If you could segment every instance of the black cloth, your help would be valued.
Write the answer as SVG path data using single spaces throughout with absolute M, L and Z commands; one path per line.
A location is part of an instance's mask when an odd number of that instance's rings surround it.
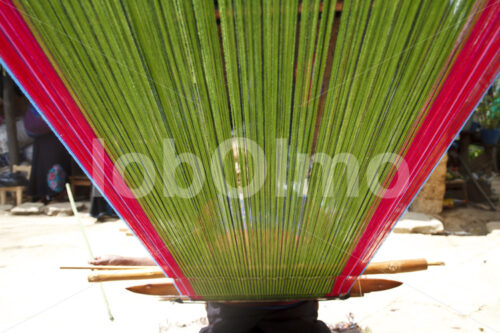
M 31 174 L 29 181 L 27 192 L 36 200 L 39 199 L 46 199 L 58 194 L 49 187 L 47 179 L 49 171 L 58 163 L 66 173 L 68 175 L 71 170 L 71 164 L 72 158 L 62 144 L 54 134 L 51 132 L 44 135 L 38 136 L 34 138 Z
M 106 200 L 94 185 L 93 187 L 92 185 L 91 198 L 90 215 L 93 217 L 98 218 L 105 215 L 112 217 L 116 217 L 116 213 Z
M 24 186 L 26 186 L 28 182 L 25 176 L 20 172 L 12 173 L 14 172 L 5 172 L 7 173 L 0 174 L 0 187 Z
M 200 333 L 294 333 L 331 333 L 326 324 L 317 319 L 318 301 L 302 301 L 290 304 L 273 306 L 266 306 L 265 303 L 225 303 L 207 302 L 207 314 L 209 325 L 201 330 Z

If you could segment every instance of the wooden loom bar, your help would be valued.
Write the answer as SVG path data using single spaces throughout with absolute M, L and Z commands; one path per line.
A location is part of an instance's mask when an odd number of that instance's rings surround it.
M 385 279 L 381 279 L 363 278 L 361 277 L 356 279 L 348 296 L 355 297 L 362 297 L 367 293 L 387 290 L 395 288 L 403 284 L 402 282 Z M 173 298 L 177 298 L 182 297 L 176 291 L 171 282 L 165 282 L 161 283 L 152 283 L 128 287 L 126 289 L 133 292 L 146 295 L 161 296 Z
M 100 271 L 106 270 L 110 270 L 110 272 L 98 272 L 89 274 L 88 279 L 89 282 L 104 282 L 109 281 L 132 280 L 161 278 L 166 277 L 160 268 L 152 266 L 65 266 L 60 269 L 96 269 Z M 407 260 L 394 260 L 381 262 L 371 263 L 364 272 L 365 275 L 372 274 L 392 274 L 425 270 L 430 266 L 444 265 L 444 262 L 429 262 L 425 259 L 411 259 Z

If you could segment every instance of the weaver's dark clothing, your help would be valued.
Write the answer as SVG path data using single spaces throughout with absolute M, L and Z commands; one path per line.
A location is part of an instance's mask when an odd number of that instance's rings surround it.
M 117 216 L 113 209 L 95 186 L 92 186 L 91 194 L 90 215 L 98 219 L 104 216 L 117 217 Z
M 211 302 L 207 303 L 207 314 L 209 325 L 201 330 L 200 333 L 310 333 L 329 333 L 330 331 L 326 325 L 321 321 L 317 320 L 318 301 L 302 301 L 280 305 L 267 305 L 264 303 L 221 303 Z
M 35 137 L 34 142 L 32 164 L 31 174 L 28 187 L 28 192 L 35 200 L 40 199 L 49 200 L 49 198 L 56 195 L 64 190 L 64 185 L 67 176 L 71 169 L 71 164 L 72 158 L 64 147 L 53 133 L 49 133 Z

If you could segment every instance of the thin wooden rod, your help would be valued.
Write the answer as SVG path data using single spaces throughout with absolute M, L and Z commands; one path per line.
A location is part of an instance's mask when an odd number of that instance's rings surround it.
M 128 270 L 147 269 L 155 268 L 158 266 L 123 266 L 125 265 L 119 266 L 95 266 L 90 265 L 86 266 L 61 266 L 60 269 L 67 270 Z

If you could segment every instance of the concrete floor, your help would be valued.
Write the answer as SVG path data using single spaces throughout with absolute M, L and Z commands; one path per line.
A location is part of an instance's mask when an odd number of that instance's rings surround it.
M 123 332 L 197 332 L 206 320 L 203 304 L 177 304 L 158 301 L 155 297 L 133 294 L 123 288 L 140 282 L 107 282 L 104 287 L 115 320 L 110 322 L 99 286 L 88 284 L 85 271 L 60 271 L 58 266 L 85 264 L 89 256 L 79 226 L 72 217 L 20 216 L 0 215 L 0 332 Z M 396 289 L 341 301 L 320 302 L 320 319 L 330 324 L 345 321 L 351 312 L 360 326 L 373 333 L 410 332 L 499 332 L 500 325 L 500 232 L 483 236 L 434 236 L 410 234 L 392 234 L 377 254 L 377 260 L 414 258 L 424 257 L 430 260 L 446 260 L 445 267 L 433 267 L 427 271 L 394 275 L 390 277 L 404 282 L 403 286 Z M 146 255 L 145 250 L 134 237 L 128 237 L 118 230 L 124 226 L 121 222 L 94 224 L 90 217 L 82 217 L 94 254 Z

